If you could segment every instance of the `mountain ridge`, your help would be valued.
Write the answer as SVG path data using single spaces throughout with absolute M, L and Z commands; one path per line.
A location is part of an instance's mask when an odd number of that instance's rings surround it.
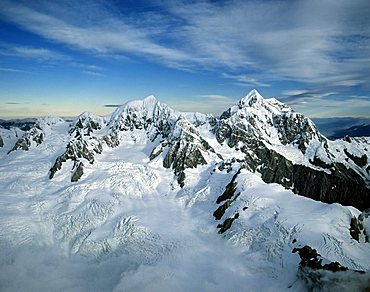
M 58 157 L 50 171 L 51 179 L 67 160 L 73 160 L 73 181 L 78 180 L 83 174 L 84 161 L 93 165 L 95 155 L 101 154 L 105 147 L 117 147 L 122 139 L 119 135 L 128 131 L 145 131 L 148 141 L 162 140 L 161 145 L 154 147 L 150 156 L 153 159 L 165 151 L 164 167 L 173 169 L 180 185 L 184 185 L 185 169 L 207 164 L 206 156 L 214 156 L 222 159 L 223 154 L 214 150 L 203 136 L 206 132 L 205 138 L 213 134 L 219 143 L 240 151 L 246 156 L 244 159 L 248 168 L 253 171 L 259 171 L 265 181 L 279 183 L 299 194 L 326 202 L 336 202 L 355 206 L 363 210 L 370 207 L 370 196 L 369 185 L 370 177 L 369 152 L 363 150 L 368 143 L 366 139 L 351 139 L 347 141 L 331 142 L 321 134 L 310 119 L 296 112 L 286 105 L 274 99 L 265 99 L 254 89 L 217 118 L 213 116 L 196 113 L 183 113 L 175 111 L 166 105 L 161 103 L 152 95 L 142 100 L 130 101 L 116 109 L 111 115 L 100 117 L 90 113 L 83 113 L 75 119 L 69 130 L 70 140 L 66 146 L 65 152 Z M 36 146 L 42 142 L 43 130 L 41 124 L 49 124 L 41 119 L 19 139 L 10 151 L 19 149 L 26 150 L 36 141 Z M 351 196 L 341 195 L 340 192 L 352 192 Z M 199 133 L 202 127 L 208 129 Z M 313 177 L 307 181 L 301 174 L 305 177 Z
M 49 248 L 57 260 L 78 265 L 77 276 L 65 274 L 68 269 L 53 267 L 68 280 L 59 290 L 73 290 L 70 283 L 78 283 L 79 291 L 93 290 L 91 278 L 101 279 L 101 267 L 108 265 L 112 274 L 103 279 L 115 279 L 108 284 L 111 290 L 149 290 L 155 287 L 167 292 L 181 286 L 180 291 L 209 289 L 208 283 L 215 283 L 214 290 L 274 289 L 280 291 L 310 289 L 341 289 L 345 287 L 366 288 L 370 273 L 358 273 L 370 269 L 369 247 L 370 217 L 366 208 L 368 201 L 369 138 L 351 138 L 332 141 L 325 139 L 310 120 L 274 99 L 263 99 L 255 90 L 242 102 L 238 102 L 219 117 L 195 113 L 183 113 L 172 110 L 152 97 L 127 103 L 108 116 L 102 117 L 84 112 L 71 123 L 55 117 L 40 119 L 29 131 L 0 129 L 3 144 L 0 148 L 0 207 L 0 246 L 6 251 L 0 255 L 0 266 L 6 271 L 0 275 L 0 283 L 16 283 L 8 280 L 24 266 L 35 272 L 50 264 Z M 27 254 L 23 256 L 18 249 L 26 249 L 47 260 L 40 263 Z M 305 259 L 305 253 L 316 259 L 314 269 Z M 46 277 L 48 269 L 29 282 Z M 184 276 L 196 279 L 190 287 Z M 33 290 L 40 290 L 40 286 L 36 283 Z M 80 277 L 82 270 L 88 278 Z M 151 286 L 142 286 L 149 280 Z

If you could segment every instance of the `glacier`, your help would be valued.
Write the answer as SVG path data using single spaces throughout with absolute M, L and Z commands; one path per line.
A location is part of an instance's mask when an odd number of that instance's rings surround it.
M 9 129 L 0 128 L 0 249 L 0 291 L 9 291 L 288 291 L 316 290 L 331 291 L 367 290 L 370 286 L 370 232 L 369 205 L 370 139 L 365 137 L 330 140 L 320 134 L 312 121 L 275 99 L 264 99 L 257 90 L 253 90 L 219 117 L 197 113 L 177 112 L 152 96 L 124 104 L 110 115 L 103 117 L 84 112 L 71 123 L 57 117 L 40 118 L 31 129 L 24 131 L 16 127 Z M 302 266 L 300 256 L 292 251 L 306 246 L 316 249 L 325 264 L 336 262 L 350 270 L 334 272 Z

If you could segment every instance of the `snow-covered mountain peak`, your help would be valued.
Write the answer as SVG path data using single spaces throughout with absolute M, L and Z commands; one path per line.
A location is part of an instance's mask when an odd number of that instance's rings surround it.
M 104 124 L 105 126 L 105 119 L 102 117 L 89 112 L 83 112 L 74 120 L 69 131 L 70 134 L 74 133 L 74 132 L 85 135 L 88 135 L 95 130 L 101 129 Z
M 152 94 L 142 100 L 136 100 L 130 101 L 123 105 L 117 108 L 115 112 L 111 116 L 109 124 L 110 128 L 123 129 L 128 127 L 131 128 L 133 126 L 137 128 L 147 127 L 148 123 L 174 115 L 175 111 L 170 108 L 165 104 L 160 103 Z
M 152 112 L 156 106 L 160 104 L 160 102 L 152 95 L 150 95 L 145 98 L 141 100 L 135 100 L 129 101 L 121 107 L 132 110 L 148 112 Z
M 253 89 L 243 98 L 239 101 L 239 105 L 240 107 L 244 107 L 247 106 L 247 107 L 260 105 L 264 100 L 264 99 L 259 92 L 255 89 Z

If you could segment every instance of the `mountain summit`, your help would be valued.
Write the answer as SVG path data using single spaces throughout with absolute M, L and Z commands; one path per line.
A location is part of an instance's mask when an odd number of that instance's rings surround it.
M 250 107 L 256 105 L 260 105 L 264 100 L 264 99 L 256 89 L 253 89 L 243 98 L 239 101 L 239 105 L 242 107 L 248 106 Z

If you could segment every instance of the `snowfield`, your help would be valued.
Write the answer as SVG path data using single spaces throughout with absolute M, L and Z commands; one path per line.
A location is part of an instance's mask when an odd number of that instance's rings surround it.
M 204 115 L 187 113 L 182 115 L 166 110 L 160 113 L 152 109 L 156 100 L 149 96 L 144 103 L 134 102 L 130 104 L 130 111 L 138 111 L 144 115 L 172 116 L 174 123 L 181 119 L 197 125 L 198 134 L 215 150 L 200 150 L 208 163 L 184 169 L 184 186 L 181 188 L 173 169 L 164 167 L 168 146 L 163 146 L 164 151 L 150 160 L 153 149 L 162 147 L 164 136 L 154 134 L 157 128 L 120 130 L 118 146 L 112 148 L 103 143 L 103 152 L 95 155 L 93 163 L 82 157 L 83 174 L 77 182 L 70 181 L 76 165 L 70 160 L 65 161 L 52 180 L 48 173 L 58 156 L 64 153 L 66 145 L 73 138 L 68 131 L 75 126 L 58 118 L 42 119 L 43 142 L 38 145 L 33 141 L 28 151 L 19 150 L 8 153 L 24 133 L 16 129 L 0 131 L 4 144 L 0 151 L 0 291 L 303 291 L 309 289 L 298 275 L 300 257 L 292 249 L 308 245 L 316 249 L 327 263 L 336 261 L 352 270 L 370 271 L 370 246 L 362 234 L 359 241 L 354 240 L 350 233 L 351 218 L 362 213 L 353 207 L 324 203 L 300 196 L 278 184 L 266 184 L 259 173 L 249 170 L 241 160 L 244 156 L 239 147 L 231 148 L 224 143 L 218 144 Z M 370 287 L 370 273 L 361 274 L 331 273 L 320 289 L 328 291 L 352 291 Z M 110 117 L 92 119 L 98 124 L 107 123 L 107 128 L 96 129 L 96 139 L 109 135 L 114 127 L 126 127 L 122 117 L 127 109 L 122 108 Z M 233 178 L 237 184 L 221 220 L 215 220 L 214 212 L 226 201 L 216 203 Z M 310 161 L 291 145 L 284 149 L 291 149 L 296 163 Z M 190 130 L 186 133 L 181 127 L 169 136 L 169 140 L 189 134 L 199 137 Z M 220 227 L 226 218 L 233 218 L 231 227 L 220 234 Z M 352 154 L 360 157 L 363 142 L 357 141 Z M 272 132 L 275 149 L 282 149 L 276 132 Z M 345 142 L 332 142 L 331 147 L 341 148 Z M 370 219 L 364 219 L 364 227 L 369 231 Z M 276 111 L 280 104 L 275 100 L 270 100 Z M 321 146 L 312 144 L 307 152 L 310 156 L 311 148 Z M 229 162 L 227 167 L 220 167 L 223 162 Z M 318 155 L 326 156 L 319 148 Z M 99 141 L 87 137 L 86 141 Z M 90 114 L 83 113 L 88 120 Z

